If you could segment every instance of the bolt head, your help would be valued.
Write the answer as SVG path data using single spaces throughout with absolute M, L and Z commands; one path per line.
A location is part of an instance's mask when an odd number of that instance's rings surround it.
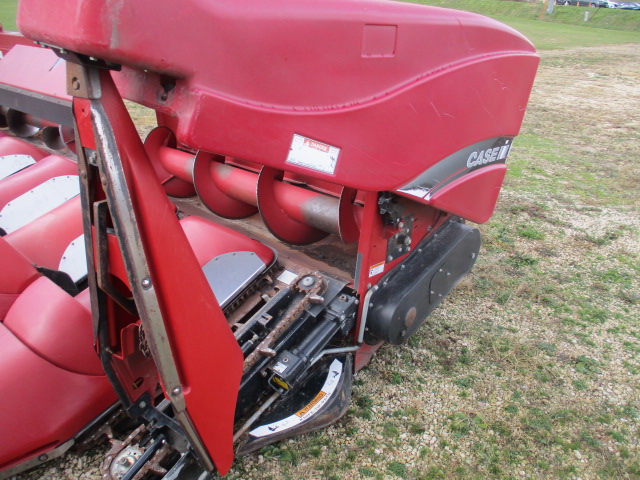
M 306 276 L 300 281 L 300 285 L 304 287 L 309 287 L 313 286 L 315 282 L 315 278 L 312 276 Z

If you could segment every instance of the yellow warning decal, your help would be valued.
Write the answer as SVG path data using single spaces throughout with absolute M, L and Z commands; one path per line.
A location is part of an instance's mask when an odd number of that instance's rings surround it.
M 302 417 L 312 409 L 326 394 L 324 391 L 320 391 L 312 401 L 302 409 L 294 414 L 300 417 Z

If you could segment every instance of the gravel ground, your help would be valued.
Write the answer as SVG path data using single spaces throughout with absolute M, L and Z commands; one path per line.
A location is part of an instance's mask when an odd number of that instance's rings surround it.
M 352 407 L 340 422 L 322 431 L 289 440 L 237 460 L 228 478 L 244 479 L 461 478 L 640 478 L 640 361 L 639 282 L 640 265 L 639 164 L 640 49 L 635 45 L 541 52 L 543 59 L 523 130 L 510 160 L 511 169 L 495 217 L 482 228 L 485 247 L 475 269 L 405 347 L 383 347 L 371 364 L 356 376 Z M 75 453 L 17 478 L 26 479 L 98 479 L 102 449 L 81 457 Z

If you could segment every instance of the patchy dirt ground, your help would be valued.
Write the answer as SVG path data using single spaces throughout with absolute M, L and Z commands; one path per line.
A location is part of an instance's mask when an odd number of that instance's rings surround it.
M 482 228 L 485 247 L 474 271 L 405 347 L 384 347 L 369 367 L 357 375 L 351 410 L 340 422 L 325 430 L 280 443 L 237 461 L 228 477 L 237 479 L 470 478 L 640 478 L 640 160 L 640 45 L 627 45 L 542 52 L 542 62 L 523 129 L 510 159 L 510 173 L 495 217 Z M 74 454 L 19 477 L 25 479 L 98 479 L 99 451 L 86 456 Z

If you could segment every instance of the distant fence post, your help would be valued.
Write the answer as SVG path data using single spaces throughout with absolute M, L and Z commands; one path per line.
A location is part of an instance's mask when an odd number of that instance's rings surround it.
M 555 0 L 548 0 L 548 4 L 547 11 L 546 9 L 547 14 L 552 14 L 554 10 L 554 8 Z
M 584 20 L 586 22 L 590 21 L 589 20 L 590 11 L 589 13 L 589 11 L 585 11 Z

